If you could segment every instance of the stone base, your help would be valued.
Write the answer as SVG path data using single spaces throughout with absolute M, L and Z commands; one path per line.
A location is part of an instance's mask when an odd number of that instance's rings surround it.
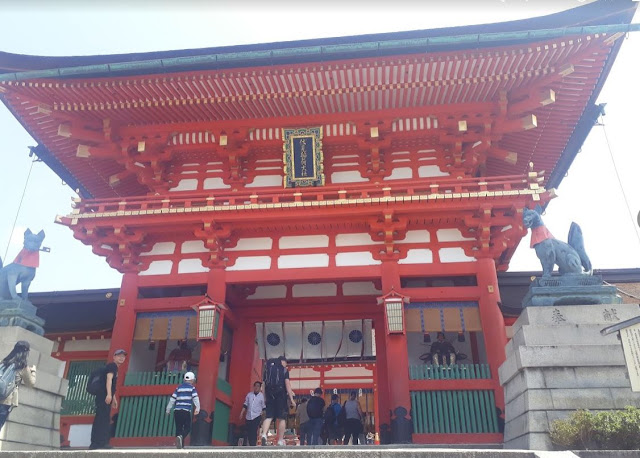
M 505 348 L 507 359 L 499 370 L 500 381 L 505 390 L 505 424 L 504 447 L 512 449 L 552 450 L 553 446 L 548 435 L 549 427 L 554 420 L 564 418 L 577 409 L 604 410 L 621 409 L 628 405 L 640 405 L 640 393 L 631 392 L 622 346 L 616 335 L 600 336 L 600 329 L 639 315 L 640 309 L 635 304 L 613 304 L 552 307 L 527 307 L 513 326 L 514 336 Z
M 29 341 L 31 348 L 28 363 L 37 365 L 36 386 L 32 388 L 21 385 L 19 395 L 19 406 L 11 412 L 7 421 L 0 432 L 0 451 L 41 450 L 54 450 L 60 448 L 60 415 L 61 403 L 68 390 L 68 382 L 63 378 L 65 363 L 50 356 L 53 348 L 54 343 L 21 327 L 0 327 L 0 357 L 3 357 L 10 352 L 16 342 L 20 340 Z
M 38 335 L 42 336 L 44 333 L 44 320 L 36 315 L 36 307 L 30 302 L 23 299 L 15 300 L 0 300 L 0 327 L 11 326 L 16 326 L 21 327 Z
M 566 275 L 560 276 L 536 278 L 531 284 L 527 293 L 523 299 L 522 307 L 537 306 L 580 305 L 609 304 L 618 304 L 622 302 L 615 286 L 605 285 L 601 276 L 595 275 Z

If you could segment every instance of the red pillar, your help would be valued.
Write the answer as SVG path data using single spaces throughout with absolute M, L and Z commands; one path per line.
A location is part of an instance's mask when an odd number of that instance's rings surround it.
M 238 418 L 246 395 L 252 388 L 252 384 L 256 381 L 260 381 L 261 378 L 252 377 L 252 373 L 254 361 L 253 357 L 255 352 L 255 343 L 256 335 L 255 324 L 238 315 L 238 325 L 234 332 L 231 352 L 229 378 L 229 382 L 232 387 L 232 399 L 233 403 L 230 415 L 230 423 L 238 423 Z
M 492 377 L 496 384 L 495 395 L 497 406 L 504 411 L 504 392 L 498 381 L 498 368 L 506 360 L 505 347 L 507 340 L 504 319 L 498 304 L 500 299 L 495 261 L 490 258 L 482 258 L 477 261 L 477 279 L 480 290 L 479 309 L 488 362 L 490 366 Z
M 113 353 L 118 349 L 123 349 L 127 351 L 128 356 L 124 363 L 119 367 L 116 391 L 121 391 L 124 381 L 130 359 L 136 321 L 135 307 L 138 294 L 138 275 L 134 271 L 123 275 L 116 311 L 109 352 L 108 361 L 111 361 Z
M 389 406 L 391 410 L 391 442 L 396 443 L 402 443 L 411 442 L 410 430 L 405 427 L 410 418 L 411 406 L 409 388 L 409 371 L 407 341 L 406 334 L 387 334 L 385 330 L 386 364 L 389 392 Z M 382 261 L 382 289 L 384 295 L 388 293 L 393 289 L 400 291 L 400 278 L 397 261 Z M 400 407 L 406 409 L 406 414 L 401 413 Z
M 213 412 L 215 407 L 219 363 L 224 317 L 224 313 L 221 314 L 218 324 L 217 336 L 217 340 L 206 340 L 200 341 L 201 348 L 197 384 L 201 406 L 209 415 Z M 218 267 L 216 266 L 211 268 L 208 279 L 207 292 L 214 302 L 225 303 L 226 287 L 225 278 L 226 274 L 223 266 Z
M 374 393 L 376 397 L 375 410 L 376 431 L 379 435 L 381 442 L 385 441 L 389 441 L 390 413 L 389 394 L 389 373 L 387 369 L 386 342 L 386 333 L 384 321 L 384 317 L 381 313 L 379 317 L 374 319 L 373 324 L 375 331 L 376 363 L 376 367 L 374 381 Z

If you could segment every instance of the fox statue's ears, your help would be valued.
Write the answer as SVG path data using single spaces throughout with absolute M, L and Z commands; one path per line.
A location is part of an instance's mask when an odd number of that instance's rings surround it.
M 45 237 L 45 235 L 44 230 L 41 230 L 36 236 L 39 238 L 44 239 Z M 33 232 L 28 228 L 27 228 L 24 233 L 25 236 L 32 235 L 33 235 Z

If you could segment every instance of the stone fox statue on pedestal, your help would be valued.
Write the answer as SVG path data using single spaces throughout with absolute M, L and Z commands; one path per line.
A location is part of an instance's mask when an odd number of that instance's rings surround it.
M 558 265 L 560 275 L 578 275 L 583 273 L 583 268 L 589 274 L 592 270 L 592 265 L 585 251 L 582 233 L 580 228 L 576 223 L 572 223 L 570 229 L 568 237 L 568 244 L 555 239 L 551 233 L 546 229 L 540 215 L 543 211 L 538 205 L 535 210 L 524 209 L 523 218 L 524 226 L 531 229 L 531 247 L 534 248 L 543 268 L 543 277 L 551 277 L 554 265 Z
M 2 261 L 0 258 L 0 300 L 15 300 L 19 299 L 17 292 L 16 285 L 20 282 L 22 294 L 21 295 L 23 300 L 28 300 L 28 290 L 31 283 L 35 276 L 36 270 L 39 264 L 39 251 L 44 238 L 46 234 L 42 230 L 37 234 L 32 233 L 30 229 L 27 229 L 24 234 L 24 247 L 12 263 L 2 268 Z

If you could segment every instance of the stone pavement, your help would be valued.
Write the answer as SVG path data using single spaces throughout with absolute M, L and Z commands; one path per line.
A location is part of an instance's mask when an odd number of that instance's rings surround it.
M 506 450 L 460 449 L 435 449 L 416 446 L 403 447 L 379 446 L 355 447 L 319 447 L 258 447 L 254 448 L 244 447 L 186 448 L 182 450 L 170 449 L 122 449 L 91 451 L 52 451 L 22 452 L 0 452 L 0 457 L 28 458 L 145 458 L 190 456 L 191 457 L 238 458 L 360 458 L 364 456 L 368 458 L 474 458 L 616 458 L 628 458 L 640 456 L 639 451 L 587 452 Z

